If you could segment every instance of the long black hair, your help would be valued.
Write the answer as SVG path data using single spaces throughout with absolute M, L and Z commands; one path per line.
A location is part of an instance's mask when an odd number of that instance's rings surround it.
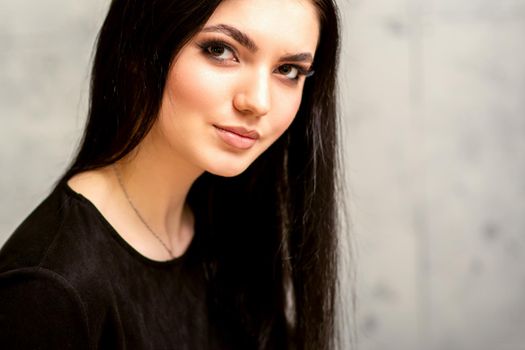
M 244 172 L 237 177 L 225 178 L 205 173 L 193 184 L 187 199 L 204 231 L 207 250 L 204 266 L 208 277 L 210 321 L 242 349 L 270 349 L 289 348 L 322 350 L 335 348 L 335 328 L 334 318 L 338 268 L 337 204 L 336 199 L 339 169 L 337 146 L 336 77 L 338 59 L 339 35 L 337 10 L 332 0 L 312 0 L 318 9 L 321 32 L 313 66 L 315 74 L 305 82 L 302 101 L 297 115 L 289 129 Z M 90 106 L 85 132 L 76 157 L 63 176 L 63 181 L 80 172 L 110 165 L 125 156 L 138 145 L 151 128 L 157 117 L 170 65 L 177 52 L 197 33 L 221 2 L 217 0 L 113 0 L 98 37 L 92 72 Z

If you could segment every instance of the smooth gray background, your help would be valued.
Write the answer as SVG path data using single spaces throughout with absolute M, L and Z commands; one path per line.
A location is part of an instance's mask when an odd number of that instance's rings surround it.
M 357 307 L 354 320 L 359 350 L 525 350 L 525 156 L 525 0 L 440 0 L 342 0 L 344 32 L 340 82 L 348 195 L 354 250 L 353 265 L 357 271 Z M 42 200 L 70 159 L 84 123 L 92 44 L 107 8 L 108 0 L 0 0 L 0 243 L 4 241 L 21 220 Z

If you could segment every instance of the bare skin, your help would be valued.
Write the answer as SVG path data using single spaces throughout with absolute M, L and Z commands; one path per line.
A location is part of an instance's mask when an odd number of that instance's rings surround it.
M 311 66 L 319 35 L 319 24 L 317 12 L 313 4 L 306 0 L 227 0 L 222 2 L 200 32 L 180 51 L 170 69 L 158 117 L 151 130 L 132 153 L 112 166 L 75 175 L 67 182 L 71 188 L 91 201 L 124 240 L 147 258 L 161 261 L 170 259 L 170 255 L 139 218 L 126 199 L 115 173 L 115 168 L 120 172 L 124 185 L 133 203 L 149 226 L 173 252 L 174 256 L 180 256 L 185 252 L 194 234 L 194 218 L 186 203 L 186 197 L 193 182 L 205 171 L 221 176 L 235 176 L 242 172 L 280 136 L 285 132 L 294 119 L 301 101 L 304 82 Z
M 159 159 L 159 152 L 153 157 L 148 157 L 147 149 L 151 147 L 151 138 L 147 137 L 140 145 L 141 150 L 127 157 L 110 167 L 81 173 L 71 178 L 67 183 L 71 188 L 89 199 L 123 239 L 142 255 L 152 260 L 163 261 L 171 259 L 170 254 L 151 233 L 138 217 L 128 202 L 121 188 L 115 173 L 115 166 L 120 173 L 123 183 L 133 203 L 139 211 L 146 222 L 170 249 L 175 257 L 182 255 L 186 250 L 193 237 L 194 220 L 191 211 L 185 204 L 186 195 L 192 183 L 202 172 L 195 171 L 184 179 L 180 170 L 170 170 Z M 169 174 L 178 174 L 175 177 Z

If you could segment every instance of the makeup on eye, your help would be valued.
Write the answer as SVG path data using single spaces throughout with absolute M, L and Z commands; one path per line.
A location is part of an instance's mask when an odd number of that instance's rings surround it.
M 230 61 L 237 62 L 239 61 L 236 54 L 235 50 L 223 41 L 214 39 L 208 40 L 197 44 L 206 56 L 210 57 L 210 58 L 220 62 Z
M 237 57 L 236 50 L 224 41 L 215 39 L 209 39 L 211 40 L 206 40 L 197 44 L 205 55 L 211 59 L 223 64 L 227 63 L 229 61 L 236 63 L 240 61 Z M 283 63 L 273 71 L 286 77 L 286 79 L 294 81 L 299 79 L 302 76 L 309 77 L 314 73 L 311 69 L 298 64 L 287 63 Z
M 299 65 L 289 64 L 284 64 L 279 66 L 277 69 L 279 73 L 287 77 L 288 79 L 293 80 L 298 80 L 300 76 L 310 77 L 314 73 L 313 70 L 303 67 Z

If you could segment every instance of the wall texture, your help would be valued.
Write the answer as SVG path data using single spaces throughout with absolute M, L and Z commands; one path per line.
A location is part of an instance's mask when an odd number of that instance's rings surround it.
M 341 0 L 345 28 L 340 82 L 350 214 L 353 225 L 351 233 L 356 247 L 357 292 L 356 331 L 359 350 L 520 350 L 525 338 L 525 136 L 525 0 L 440 0 Z M 91 48 L 109 1 L 105 0 L 75 1 L 67 0 L 29 1 L 0 0 L 0 183 L 0 245 L 47 192 L 66 165 L 78 141 L 85 117 Z
M 17 225 L 49 191 L 53 183 L 64 170 L 77 144 L 85 119 L 89 77 L 89 63 L 93 42 L 106 10 L 108 0 L 70 1 L 66 0 L 30 1 L 0 0 L 0 116 L 2 123 L 0 130 L 0 238 L 2 243 Z
M 347 176 L 350 186 L 350 203 L 357 249 L 359 342 L 362 349 L 509 350 L 525 349 L 525 142 L 525 1 L 443 0 L 356 0 L 343 3 L 346 28 L 341 86 L 346 121 Z

